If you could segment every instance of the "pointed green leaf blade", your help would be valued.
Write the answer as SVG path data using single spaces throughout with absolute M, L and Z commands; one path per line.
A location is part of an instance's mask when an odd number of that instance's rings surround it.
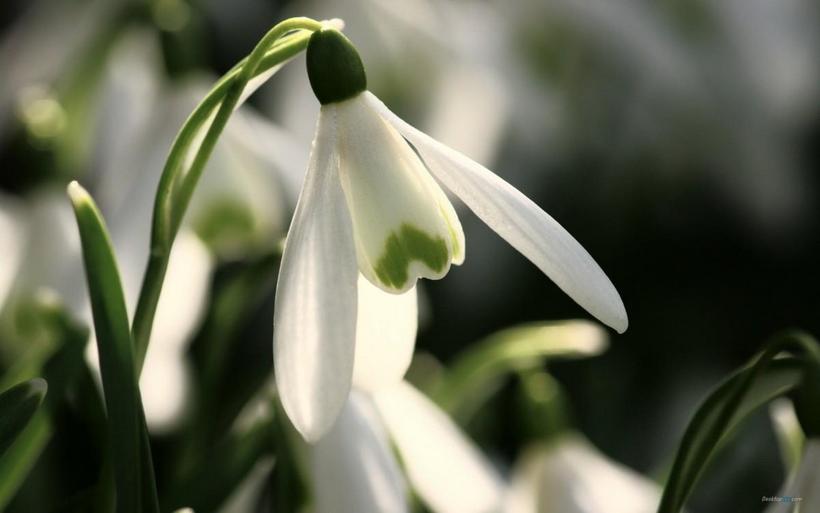
M 75 181 L 68 186 L 68 192 L 75 214 L 80 234 L 85 271 L 93 316 L 107 413 L 117 497 L 117 512 L 141 513 L 143 495 L 141 477 L 145 473 L 141 466 L 141 454 L 145 450 L 143 438 L 143 416 L 138 387 L 128 319 L 120 278 L 110 240 L 101 215 L 89 194 Z

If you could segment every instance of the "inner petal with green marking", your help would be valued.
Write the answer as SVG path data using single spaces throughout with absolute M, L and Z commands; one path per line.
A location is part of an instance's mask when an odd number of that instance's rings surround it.
M 410 274 L 410 265 L 414 262 L 420 262 L 436 272 L 441 272 L 449 262 L 449 251 L 445 240 L 441 237 L 433 238 L 420 229 L 408 224 L 403 224 L 399 230 L 391 233 L 387 239 L 384 253 L 378 261 L 375 270 L 377 275 L 381 281 L 401 290 L 407 284 Z
M 340 179 L 351 216 L 360 272 L 373 284 L 389 292 L 403 292 L 411 288 L 419 277 L 438 279 L 447 273 L 451 263 L 460 264 L 464 257 L 464 237 L 460 223 L 450 202 L 407 142 L 358 96 L 348 100 L 322 106 L 323 115 L 333 116 L 336 126 L 336 145 L 339 162 Z

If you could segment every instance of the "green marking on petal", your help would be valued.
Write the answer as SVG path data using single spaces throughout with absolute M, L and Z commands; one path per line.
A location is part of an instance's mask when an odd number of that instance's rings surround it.
M 210 248 L 225 248 L 238 243 L 253 241 L 257 224 L 248 208 L 239 202 L 224 198 L 213 200 L 207 211 L 202 213 L 194 222 L 195 231 Z
M 440 207 L 442 215 L 446 221 L 452 244 L 452 253 L 454 257 L 460 254 L 462 250 L 457 231 L 446 211 Z
M 375 269 L 376 274 L 383 283 L 398 289 L 403 289 L 409 278 L 408 267 L 412 261 L 419 261 L 435 272 L 441 272 L 449 261 L 449 254 L 445 240 L 441 237 L 433 238 L 421 230 L 406 223 L 401 225 L 400 229 L 391 233 L 386 241 L 384 253 L 379 259 Z

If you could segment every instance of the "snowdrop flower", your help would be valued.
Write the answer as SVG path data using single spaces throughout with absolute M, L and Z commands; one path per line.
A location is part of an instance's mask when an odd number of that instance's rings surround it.
M 412 386 L 402 380 L 411 359 L 417 327 L 417 300 L 415 288 L 402 295 L 387 294 L 360 276 L 357 284 L 359 305 L 354 372 L 354 387 L 334 425 L 311 449 L 311 464 L 318 513 L 391 513 L 408 511 L 407 484 L 391 449 L 391 441 L 400 454 L 409 484 L 433 512 L 440 513 L 480 513 L 498 511 L 504 494 L 501 479 L 479 451 L 438 407 Z
M 451 265 L 463 263 L 466 243 L 456 212 L 439 184 L 460 198 L 481 219 L 543 271 L 584 308 L 620 333 L 627 328 L 627 315 L 617 291 L 588 253 L 553 219 L 519 191 L 482 166 L 403 122 L 366 89 L 366 78 L 360 58 L 351 43 L 337 30 L 326 28 L 312 34 L 307 51 L 308 77 L 321 106 L 311 157 L 283 256 L 276 296 L 274 355 L 277 385 L 285 411 L 306 440 L 314 443 L 331 427 L 346 402 L 352 381 L 355 347 L 358 273 L 389 294 L 410 291 L 418 278 L 442 279 Z
M 504 509 L 504 513 L 654 513 L 660 501 L 661 491 L 658 485 L 628 468 L 609 460 L 578 435 L 564 435 L 549 445 L 532 448 L 521 458 L 514 471 L 510 488 Z

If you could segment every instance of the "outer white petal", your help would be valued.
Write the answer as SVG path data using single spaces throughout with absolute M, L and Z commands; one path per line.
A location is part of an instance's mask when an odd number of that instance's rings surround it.
M 356 283 L 357 271 L 350 218 L 338 179 L 336 154 L 334 150 L 335 129 L 323 111 L 319 117 L 311 159 L 302 190 L 288 235 L 279 273 L 274 318 L 274 359 L 277 388 L 285 410 L 294 425 L 307 441 L 315 442 L 331 427 L 348 397 L 353 371 L 357 297 Z
M 465 203 L 482 220 L 555 282 L 563 291 L 600 320 L 620 332 L 625 331 L 628 325 L 627 315 L 620 297 L 613 285 L 587 251 L 557 222 L 521 192 L 487 169 L 458 152 L 436 141 L 399 118 L 371 93 L 365 92 L 364 99 L 414 145 L 434 176 Z
M 504 509 L 505 513 L 549 513 L 554 511 L 564 513 L 653 513 L 659 504 L 661 491 L 658 485 L 628 468 L 607 459 L 580 437 L 567 436 L 546 447 L 537 447 L 524 454 L 515 469 L 510 491 Z
M 407 382 L 401 382 L 393 386 L 379 391 L 373 396 L 390 434 L 402 457 L 411 485 L 435 513 L 484 513 L 495 512 L 500 509 L 503 495 L 501 480 L 489 463 L 475 446 L 440 409 Z
M 360 96 L 321 108 L 332 113 L 337 126 L 341 181 L 351 214 L 360 271 L 374 284 L 390 292 L 403 292 L 412 287 L 418 277 L 441 278 L 446 274 L 452 261 L 459 263 L 463 260 L 463 233 L 452 205 L 412 149 L 393 127 L 386 123 Z
M 358 313 L 353 383 L 359 389 L 372 390 L 401 381 L 411 362 L 418 325 L 418 306 L 416 286 L 402 294 L 390 294 L 373 285 L 359 274 L 358 287 Z
M 370 398 L 353 390 L 349 400 L 332 429 L 312 447 L 312 463 L 317 513 L 395 513 L 407 511 L 406 486 L 399 468 L 391 451 L 383 426 Z

